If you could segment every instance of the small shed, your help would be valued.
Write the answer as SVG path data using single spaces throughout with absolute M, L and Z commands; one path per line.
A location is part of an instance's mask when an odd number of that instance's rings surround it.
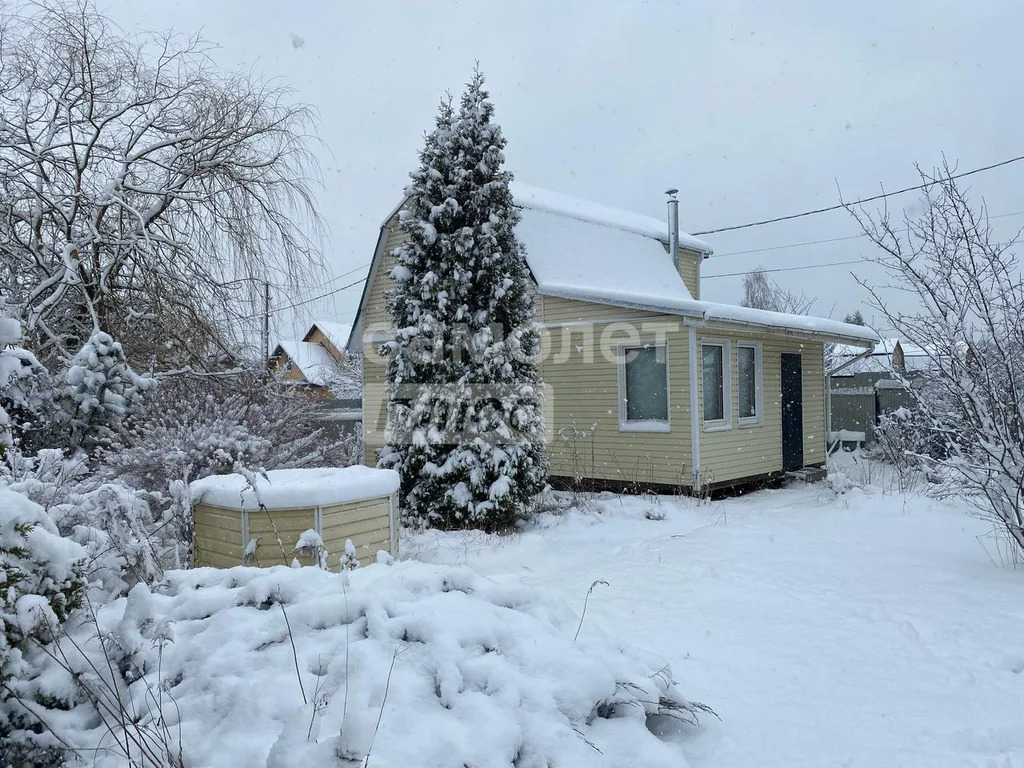
M 229 567 L 244 564 L 267 566 L 292 563 L 297 558 L 301 564 L 315 564 L 316 560 L 308 551 L 299 552 L 299 540 L 306 531 L 313 530 L 320 536 L 329 570 L 338 570 L 339 557 L 345 552 L 346 540 L 351 540 L 361 565 L 375 562 L 378 551 L 383 550 L 396 557 L 398 553 L 397 504 L 399 477 L 396 471 L 357 466 L 341 468 L 311 468 L 272 470 L 249 479 L 241 474 L 216 475 L 194 481 L 190 487 L 194 517 L 194 562 L 196 566 Z

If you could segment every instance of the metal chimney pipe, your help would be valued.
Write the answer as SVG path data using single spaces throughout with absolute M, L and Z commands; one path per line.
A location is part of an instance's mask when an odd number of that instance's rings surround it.
M 679 229 L 678 216 L 678 210 L 679 202 L 677 198 L 678 189 L 670 188 L 665 193 L 670 197 L 667 202 L 668 210 L 668 217 L 669 253 L 674 267 L 678 268 L 678 233 Z

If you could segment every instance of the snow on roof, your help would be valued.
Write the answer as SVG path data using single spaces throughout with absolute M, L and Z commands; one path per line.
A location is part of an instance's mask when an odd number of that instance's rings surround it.
M 876 333 L 868 328 L 828 319 L 758 310 L 732 305 L 698 301 L 692 297 L 666 250 L 667 224 L 659 219 L 619 210 L 513 181 L 511 189 L 516 206 L 521 209 L 521 220 L 515 231 L 526 252 L 526 259 L 541 294 L 665 313 L 688 315 L 710 320 L 790 330 L 848 340 L 869 345 L 879 341 Z M 680 231 L 679 246 L 711 255 L 711 245 Z M 404 204 L 404 200 L 388 217 L 386 224 Z
M 399 474 L 393 470 L 370 468 L 360 465 L 341 468 L 302 468 L 269 470 L 265 477 L 257 476 L 254 489 L 247 478 L 240 474 L 214 475 L 190 483 L 190 491 L 193 502 L 232 509 L 256 510 L 262 505 L 270 509 L 303 508 L 346 503 L 387 496 L 397 491 L 399 484 Z
M 327 350 L 321 345 L 316 343 L 299 341 L 280 341 L 278 345 L 309 382 L 316 385 L 325 386 L 330 382 L 337 363 Z
M 709 302 L 693 302 L 695 308 L 703 314 L 705 319 L 756 325 L 771 328 L 781 328 L 828 336 L 863 341 L 866 345 L 878 342 L 878 335 L 870 328 L 830 319 L 803 315 L 796 315 L 749 308 L 737 305 L 721 304 Z M 862 352 L 862 348 L 854 347 Z
M 660 219 L 614 208 L 514 181 L 510 188 L 516 206 L 525 209 L 552 213 L 586 222 L 616 229 L 654 239 L 664 243 L 669 242 L 667 219 Z M 708 243 L 679 230 L 679 247 L 708 254 L 714 251 Z
M 352 330 L 352 324 L 333 322 L 335 321 L 316 320 L 313 325 L 321 331 L 324 335 L 338 351 L 344 351 L 347 347 Z
M 892 371 L 892 355 L 898 342 L 903 351 L 905 367 L 909 370 L 929 370 L 932 366 L 932 357 L 926 349 L 907 341 L 893 337 L 886 337 L 879 340 L 873 353 L 843 369 L 840 375 L 851 375 L 857 373 L 886 373 Z M 861 354 L 864 350 L 856 346 L 836 345 L 833 349 L 833 355 L 839 363 Z
M 600 226 L 574 218 L 542 210 L 525 209 L 516 230 L 517 236 L 525 248 L 527 261 L 541 293 L 604 303 L 610 302 L 642 308 L 685 311 L 694 301 L 660 241 L 631 231 Z

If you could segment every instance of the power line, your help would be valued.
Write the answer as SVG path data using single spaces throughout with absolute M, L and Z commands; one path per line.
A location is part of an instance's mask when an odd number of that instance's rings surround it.
M 855 235 L 800 242 L 760 248 L 714 254 L 715 259 L 730 256 L 753 254 L 819 244 L 824 244 L 870 237 L 864 233 Z M 990 220 L 1024 215 L 1024 211 L 988 216 Z M 904 227 L 893 231 L 900 233 L 907 232 L 908 228 Z
M 765 273 L 785 272 L 819 268 L 863 263 L 869 260 L 861 258 L 858 259 L 817 264 L 756 270 Z M 739 272 L 710 275 L 702 275 L 701 279 L 709 279 L 726 277 L 743 276 L 749 274 L 749 270 L 744 272 Z
M 882 193 L 852 201 L 794 214 L 742 224 L 701 231 L 691 233 L 696 236 L 726 232 L 755 227 L 820 214 L 887 198 L 908 192 L 920 190 L 933 185 L 936 182 L 926 182 L 920 184 L 903 188 L 892 192 Z M 996 163 L 949 176 L 949 180 L 959 179 L 975 174 L 991 170 L 1024 160 L 1024 154 Z

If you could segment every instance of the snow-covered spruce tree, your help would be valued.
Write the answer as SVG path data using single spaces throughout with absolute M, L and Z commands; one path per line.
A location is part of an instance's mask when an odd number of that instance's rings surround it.
M 111 437 L 120 426 L 139 393 L 151 387 L 152 379 L 136 374 L 126 361 L 122 346 L 108 334 L 97 329 L 75 355 L 66 374 L 67 385 L 65 394 L 71 432 L 71 447 L 92 447 L 100 440 Z
M 407 522 L 441 528 L 481 528 L 492 531 L 509 527 L 524 515 L 527 504 L 546 483 L 547 461 L 543 452 L 542 390 L 535 357 L 539 347 L 523 251 L 514 233 L 518 218 L 509 189 L 511 174 L 503 169 L 505 140 L 494 118 L 482 74 L 477 70 L 463 95 L 457 115 L 449 103 L 441 103 L 435 129 L 428 134 L 399 221 L 410 239 L 394 251 L 393 287 L 387 300 L 396 338 L 380 349 L 388 358 L 388 427 L 378 464 L 400 471 L 402 508 Z

